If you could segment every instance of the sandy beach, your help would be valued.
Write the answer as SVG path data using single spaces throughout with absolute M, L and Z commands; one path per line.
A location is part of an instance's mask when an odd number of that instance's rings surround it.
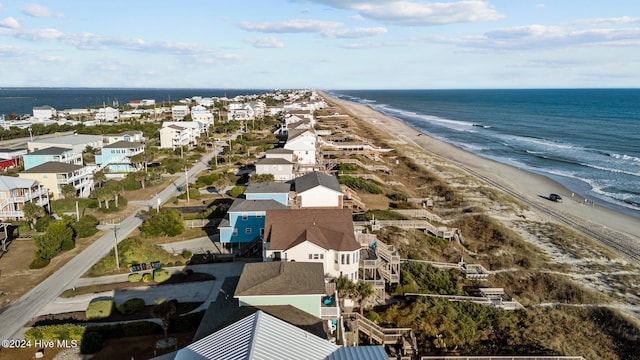
M 322 93 L 323 97 L 329 102 L 341 107 L 350 115 L 373 125 L 385 133 L 395 137 L 400 141 L 417 146 L 457 167 L 465 172 L 514 197 L 544 218 L 569 226 L 605 245 L 616 250 L 627 258 L 640 263 L 640 220 L 632 216 L 589 202 L 549 178 L 481 157 L 439 140 L 432 138 L 399 120 L 385 115 L 363 105 L 334 98 Z M 550 193 L 560 194 L 564 200 L 561 204 L 547 199 Z

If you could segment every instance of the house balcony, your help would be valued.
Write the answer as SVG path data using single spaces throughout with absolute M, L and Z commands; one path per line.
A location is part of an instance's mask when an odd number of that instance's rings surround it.
M 90 169 L 86 167 L 84 167 L 70 174 L 63 174 L 58 176 L 57 183 L 62 185 L 69 184 L 74 184 L 74 186 L 79 183 L 85 182 L 92 177 L 92 173 Z
M 72 164 L 81 165 L 83 161 L 82 158 L 82 154 L 72 154 L 70 155 L 62 155 L 54 156 L 52 161 L 60 162 L 65 163 Z
M 321 308 L 320 314 L 322 319 L 338 319 L 340 315 L 340 311 L 339 300 L 338 296 L 337 291 L 333 295 L 327 296 L 323 296 L 321 299 Z

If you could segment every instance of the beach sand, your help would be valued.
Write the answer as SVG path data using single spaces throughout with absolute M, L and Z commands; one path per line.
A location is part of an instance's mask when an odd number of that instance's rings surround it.
M 567 225 L 618 251 L 629 259 L 640 262 L 640 219 L 584 200 L 558 183 L 546 177 L 475 155 L 450 144 L 430 137 L 400 120 L 385 115 L 363 105 L 334 98 L 322 93 L 327 102 L 343 108 L 347 114 L 373 125 L 383 132 L 402 141 L 419 147 L 455 166 L 493 187 L 505 192 L 527 205 L 545 219 Z M 550 193 L 560 194 L 564 200 L 561 204 L 547 199 Z

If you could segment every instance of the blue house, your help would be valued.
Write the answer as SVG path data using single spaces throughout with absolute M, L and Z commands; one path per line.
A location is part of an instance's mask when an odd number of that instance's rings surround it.
M 220 231 L 220 243 L 247 243 L 252 241 L 261 236 L 264 230 L 265 217 L 267 210 L 288 209 L 288 207 L 272 199 L 260 200 L 236 199 L 228 210 L 227 214 L 218 227 Z
M 288 205 L 288 199 L 291 185 L 286 183 L 267 182 L 253 183 L 248 186 L 244 194 L 247 200 L 264 200 L 269 199 L 274 200 L 284 205 Z
M 83 166 L 82 154 L 76 153 L 71 149 L 58 147 L 50 147 L 34 151 L 23 156 L 24 171 L 48 162 L 58 162 Z
M 144 144 L 137 142 L 119 141 L 102 147 L 101 154 L 95 156 L 96 163 L 100 169 L 104 168 L 111 172 L 130 172 L 137 171 L 137 166 L 131 162 L 131 157 L 141 153 L 144 151 Z

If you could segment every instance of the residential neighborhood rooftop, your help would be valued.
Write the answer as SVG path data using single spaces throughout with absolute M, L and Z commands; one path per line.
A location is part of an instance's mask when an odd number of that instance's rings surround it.
M 288 207 L 274 200 L 268 199 L 253 200 L 241 199 L 239 198 L 234 200 L 228 211 L 231 212 L 242 212 L 263 211 L 281 209 L 288 209 Z
M 65 148 L 57 147 L 53 146 L 55 147 L 51 147 L 38 150 L 32 152 L 27 155 L 58 155 L 71 151 L 69 148 Z
M 138 142 L 123 141 L 119 141 L 105 146 L 102 148 L 134 148 L 138 147 L 143 146 L 143 144 Z
M 77 170 L 83 168 L 83 166 L 79 165 L 58 162 L 50 161 L 34 167 L 27 170 L 22 171 L 22 173 L 69 173 Z
M 299 193 L 306 191 L 317 186 L 322 186 L 336 191 L 342 193 L 342 190 L 338 181 L 336 177 L 322 172 L 315 171 L 310 173 L 303 176 L 299 177 L 294 180 L 295 187 L 295 191 Z
M 325 294 L 323 263 L 294 262 L 266 262 L 262 263 L 246 263 L 241 275 L 234 296 L 296 295 L 307 294 Z
M 248 186 L 245 191 L 245 194 L 260 193 L 287 193 L 290 191 L 291 185 L 286 183 L 268 182 L 262 182 L 260 183 L 253 183 Z

